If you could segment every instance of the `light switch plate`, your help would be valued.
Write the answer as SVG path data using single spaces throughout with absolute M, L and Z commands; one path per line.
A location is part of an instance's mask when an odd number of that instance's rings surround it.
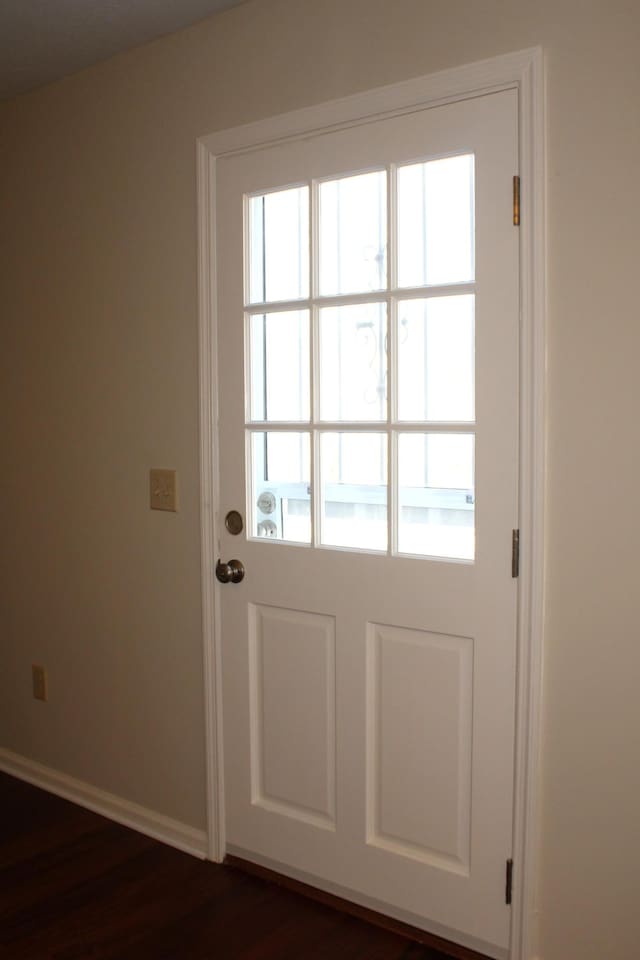
M 150 469 L 150 509 L 177 512 L 176 471 L 163 469 Z

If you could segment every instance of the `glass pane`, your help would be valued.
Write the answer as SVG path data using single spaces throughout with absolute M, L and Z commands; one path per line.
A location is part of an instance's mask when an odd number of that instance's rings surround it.
M 387 436 L 383 434 L 341 433 L 322 433 L 321 439 L 322 515 L 321 538 L 322 544 L 383 551 L 387 549 Z
M 399 483 L 399 515 L 398 546 L 399 552 L 428 556 L 472 560 L 475 552 L 474 501 L 474 436 L 469 434 L 402 434 L 398 439 Z
M 309 294 L 309 189 L 307 185 L 249 198 L 249 251 L 250 303 L 307 298 Z
M 471 281 L 474 274 L 474 155 L 464 155 L 400 167 L 397 172 L 398 238 L 398 284 L 403 287 Z
M 386 285 L 386 171 L 380 171 L 320 183 L 319 191 L 320 223 L 320 295 L 325 296 L 384 289 Z
M 426 300 L 399 301 L 398 306 L 398 415 L 400 420 L 463 421 L 474 421 L 474 296 L 468 295 L 435 298 Z
M 386 349 L 387 333 L 386 304 L 364 304 L 322 309 L 319 316 L 320 346 L 320 417 L 324 420 L 368 421 L 386 419 L 387 410 L 386 389 L 387 362 Z
M 310 407 L 309 396 L 309 311 L 292 311 L 288 312 L 254 315 L 250 319 L 251 411 L 251 420 L 308 420 Z
M 308 433 L 254 432 L 251 436 L 252 521 L 251 536 L 307 543 L 311 543 L 310 482 L 310 441 Z

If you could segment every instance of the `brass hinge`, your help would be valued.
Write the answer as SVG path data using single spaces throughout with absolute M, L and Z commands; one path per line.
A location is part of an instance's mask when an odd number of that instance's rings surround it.
M 516 174 L 513 178 L 513 226 L 520 226 L 520 177 Z
M 519 529 L 514 529 L 512 532 L 512 577 L 516 579 L 519 575 L 520 549 L 520 536 Z
M 506 872 L 505 895 L 505 903 L 510 906 L 512 902 L 512 892 L 513 870 L 513 860 L 509 858 L 506 862 Z

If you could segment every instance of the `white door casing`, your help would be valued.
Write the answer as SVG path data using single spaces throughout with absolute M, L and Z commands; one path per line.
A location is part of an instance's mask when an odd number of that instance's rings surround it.
M 478 653 L 477 629 L 461 608 L 491 607 L 489 634 L 505 628 L 495 621 L 498 604 L 481 601 L 490 583 L 469 583 L 481 565 L 357 556 L 359 575 L 350 580 L 354 556 L 334 551 L 243 543 L 220 535 L 222 556 L 241 554 L 247 567 L 247 583 L 225 589 L 227 625 L 243 640 L 226 645 L 228 734 L 247 756 L 251 752 L 253 769 L 241 769 L 227 756 L 228 820 L 232 850 L 316 878 L 333 889 L 361 891 L 365 901 L 407 919 L 424 918 L 423 926 L 480 947 L 492 943 L 495 955 L 505 955 L 509 912 L 491 887 L 500 882 L 497 859 L 489 866 L 483 846 L 498 819 L 504 832 L 497 841 L 498 858 L 511 852 L 512 771 L 494 760 L 506 756 L 513 740 L 513 719 L 504 726 L 504 713 L 491 718 L 484 732 L 474 724 L 500 686 L 508 715 L 514 692 L 515 644 L 500 660 L 505 676 L 488 680 L 488 662 Z M 521 865 L 532 838 L 532 790 L 526 786 L 535 770 L 541 590 L 534 576 L 541 518 L 541 491 L 534 485 L 541 465 L 540 427 L 533 414 L 540 412 L 541 337 L 535 332 L 531 253 L 540 252 L 541 236 L 521 233 L 520 526 L 525 544 L 520 582 L 517 772 L 513 854 Z M 371 165 L 368 141 L 383 125 L 370 122 L 363 129 L 323 135 L 310 151 L 309 143 L 295 141 L 284 149 L 260 147 L 260 164 L 250 155 L 259 145 L 301 128 L 300 115 L 215 136 L 200 146 L 202 325 L 200 326 L 203 385 L 211 374 L 202 354 L 211 348 L 211 316 L 214 314 L 213 290 L 227 307 L 235 300 L 232 260 L 226 260 L 224 281 L 216 287 L 208 258 L 213 254 L 214 152 L 219 157 L 241 147 L 232 163 L 229 157 L 218 164 L 218 175 L 239 178 L 240 193 L 300 180 L 282 169 L 283 156 L 313 155 L 312 177 L 337 174 Z M 449 86 L 454 107 L 432 111 L 427 119 L 456 115 L 454 126 L 463 129 L 475 109 L 468 97 L 473 79 L 518 73 L 518 80 L 485 86 L 511 88 L 514 103 L 519 94 L 523 180 L 538 153 L 523 149 L 532 127 L 523 124 L 523 108 L 532 97 L 533 54 L 516 56 L 425 82 L 432 96 L 421 93 L 424 106 Z M 428 829 L 420 823 L 419 807 L 393 796 L 393 783 L 402 780 L 418 801 L 427 788 L 416 765 L 402 761 L 402 751 L 387 749 L 406 733 L 403 722 L 431 729 L 439 719 L 456 716 L 457 731 L 450 745 L 457 757 L 456 770 L 440 766 L 439 797 L 431 797 L 435 818 Z M 505 414 L 491 437 L 484 426 L 482 390 L 478 410 L 478 561 L 485 556 L 493 521 L 517 516 L 519 504 L 504 491 L 494 499 L 496 513 L 491 519 L 489 489 L 482 492 L 483 450 L 507 462 L 517 428 L 517 409 Z M 211 818 L 213 858 L 222 854 L 220 631 L 206 644 Z M 307 672 L 305 728 L 288 737 L 288 755 L 274 749 L 288 730 L 279 676 L 284 668 Z M 226 362 L 220 366 L 223 400 L 240 415 L 221 442 L 236 445 L 230 462 L 242 466 L 242 393 Z M 512 925 L 512 956 L 525 956 L 530 904 L 522 866 L 516 868 L 516 917 Z M 203 392 L 203 523 L 212 519 L 210 497 L 214 449 L 208 439 L 210 393 Z M 211 528 L 203 529 L 205 628 L 212 629 L 214 612 L 210 578 L 214 544 Z M 386 113 L 394 96 L 403 113 L 416 95 L 415 83 L 372 93 Z M 238 475 L 222 471 L 221 511 L 245 506 L 237 501 Z M 348 101 L 315 109 L 306 130 L 327 127 L 330 115 L 339 122 Z M 486 802 L 484 830 L 469 830 L 488 782 L 500 782 L 491 801 Z M 505 351 L 516 357 L 515 342 L 504 343 L 504 329 L 478 348 L 494 357 Z M 315 776 L 295 782 L 300 763 L 311 747 L 322 762 L 315 765 Z M 425 565 L 432 581 L 427 605 L 418 601 L 409 613 L 405 597 L 420 596 Z M 410 116 L 384 122 L 401 138 L 416 126 Z M 497 538 L 487 570 L 508 561 L 508 543 L 499 552 Z M 420 740 L 421 749 L 442 765 L 437 740 Z M 514 617 L 516 584 L 509 582 L 506 618 Z M 374 111 L 350 101 L 351 120 Z M 331 167 L 338 141 L 349 156 Z M 472 726 L 466 695 L 476 685 Z M 418 692 L 428 678 L 433 684 L 427 703 Z M 484 399 L 498 411 L 505 393 Z M 228 181 L 218 200 L 233 202 Z M 516 171 L 518 157 L 506 157 L 509 174 Z M 246 180 L 246 170 L 259 169 L 258 181 Z M 410 144 L 408 157 L 430 151 Z M 334 602 L 327 604 L 327 585 L 334 583 Z M 233 251 L 233 240 L 225 230 L 225 251 Z M 449 808 L 454 786 L 457 797 L 456 815 Z M 416 683 L 415 696 L 405 696 L 406 684 Z M 473 602 L 456 604 L 462 589 Z M 386 139 L 382 133 L 373 149 L 379 153 Z M 452 152 L 465 147 L 451 142 L 443 148 Z M 360 598 L 367 616 L 354 612 Z M 523 199 L 524 218 L 534 211 Z M 277 159 L 269 182 L 269 158 Z M 467 920 L 459 920 L 466 896 Z M 517 408 L 515 378 L 510 389 Z M 286 552 L 296 555 L 289 570 Z M 438 874 L 435 886 L 424 875 Z M 488 685 L 477 684 L 486 670 Z M 474 777 L 475 792 L 472 804 L 470 786 Z

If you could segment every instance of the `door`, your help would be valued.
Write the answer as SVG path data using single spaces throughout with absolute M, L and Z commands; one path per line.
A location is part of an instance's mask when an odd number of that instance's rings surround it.
M 241 560 L 246 576 L 220 588 L 226 829 L 228 850 L 496 956 L 505 956 L 510 928 L 503 884 L 512 835 L 516 614 L 516 584 L 511 571 L 511 531 L 518 526 L 518 239 L 512 216 L 512 179 L 517 170 L 517 94 L 506 91 L 237 153 L 218 161 L 217 194 L 220 516 L 237 509 L 246 522 L 240 535 L 220 526 L 220 558 Z

